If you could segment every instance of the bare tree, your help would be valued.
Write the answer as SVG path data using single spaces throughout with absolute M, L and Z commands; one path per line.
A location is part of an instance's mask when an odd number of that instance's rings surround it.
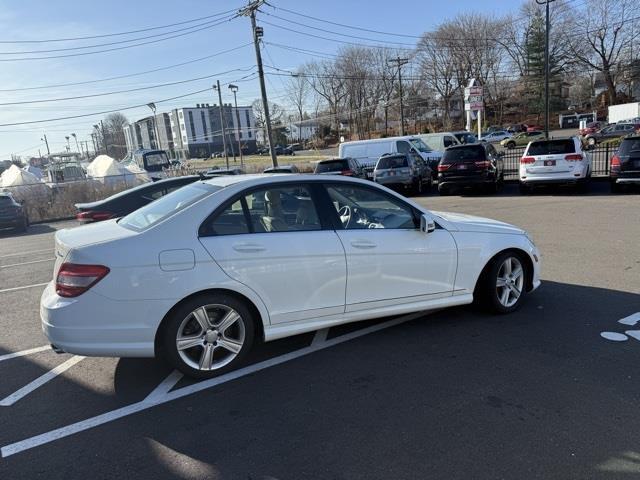
M 267 143 L 266 120 L 263 104 L 261 99 L 257 99 L 251 104 L 256 122 L 256 127 L 261 129 L 263 132 L 263 137 Z M 275 103 L 269 102 L 269 111 L 272 128 L 281 127 L 285 111 L 283 110 L 281 106 Z M 275 137 L 273 141 L 276 141 Z
M 302 132 L 302 122 L 304 119 L 304 111 L 309 94 L 310 87 L 307 78 L 302 75 L 302 71 L 297 74 L 294 74 L 291 79 L 289 79 L 286 90 L 289 99 L 295 107 L 298 117 L 297 119 L 299 123 L 298 132 L 298 143 L 302 140 L 301 136 Z
M 338 110 L 339 106 L 346 95 L 344 78 L 338 74 L 335 63 L 329 60 L 325 60 L 320 62 L 314 62 L 307 64 L 304 68 L 304 72 L 308 77 L 311 88 L 321 97 L 327 102 L 328 109 L 331 116 L 330 125 L 332 130 L 337 130 L 338 118 Z
M 615 104 L 617 96 L 616 85 L 617 77 L 621 72 L 625 60 L 624 54 L 630 51 L 629 45 L 640 35 L 640 31 L 632 29 L 632 20 L 640 14 L 640 2 L 636 0 L 587 0 L 581 12 L 574 15 L 573 28 L 570 45 L 573 54 L 580 63 L 596 71 L 600 72 L 607 87 L 609 104 Z
M 126 116 L 119 112 L 115 112 L 106 116 L 103 122 L 104 126 L 104 132 L 106 143 L 109 147 L 110 154 L 115 158 L 123 158 L 127 152 L 124 130 L 128 124 L 128 120 Z

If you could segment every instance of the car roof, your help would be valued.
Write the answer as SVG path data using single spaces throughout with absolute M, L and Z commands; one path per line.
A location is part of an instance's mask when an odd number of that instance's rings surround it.
M 301 183 L 320 182 L 332 182 L 336 181 L 348 183 L 350 182 L 361 183 L 366 185 L 370 185 L 372 181 L 349 177 L 345 177 L 337 175 L 329 177 L 322 175 L 300 174 L 295 173 L 293 174 L 284 174 L 275 176 L 267 174 L 252 174 L 233 176 L 222 176 L 203 180 L 204 183 L 220 187 L 227 187 L 242 183 L 246 183 L 246 186 L 267 185 L 273 183 L 279 183 L 286 179 L 287 182 L 297 182 Z
M 334 157 L 336 158 L 323 159 L 318 161 L 317 163 L 322 163 L 336 161 L 338 161 L 349 160 L 347 159 L 352 157 Z
M 453 145 L 447 148 L 446 150 L 451 150 L 460 149 L 471 148 L 471 147 L 475 148 L 479 147 L 486 148 L 490 145 L 489 144 L 483 143 L 471 143 L 469 144 L 465 144 Z

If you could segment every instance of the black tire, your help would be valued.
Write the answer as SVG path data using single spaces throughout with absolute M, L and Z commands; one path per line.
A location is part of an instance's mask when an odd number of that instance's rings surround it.
M 519 186 L 519 191 L 521 195 L 529 195 L 531 192 L 531 188 L 528 186 L 522 183 L 520 183 Z
M 209 293 L 192 298 L 182 303 L 170 313 L 162 327 L 161 348 L 161 355 L 167 362 L 187 376 L 194 378 L 201 379 L 214 377 L 236 368 L 241 364 L 246 355 L 253 345 L 255 338 L 255 320 L 250 308 L 245 303 L 230 295 L 219 293 Z M 188 322 L 184 328 L 200 328 L 192 313 L 203 306 L 209 306 L 209 318 L 224 314 L 226 308 L 233 310 L 241 317 L 236 322 L 241 322 L 243 331 L 243 340 L 239 352 L 227 363 L 217 368 L 206 370 L 195 368 L 182 358 L 178 350 L 176 341 L 183 322 Z M 201 362 L 206 346 L 195 345 L 184 350 L 185 356 L 192 357 L 193 362 L 199 358 Z M 218 354 L 232 353 L 217 345 L 217 341 L 208 341 L 208 345 L 213 345 L 212 359 L 216 358 L 216 348 L 223 351 Z M 232 326 L 240 331 L 240 326 L 235 322 Z M 199 336 L 199 331 L 192 336 L 195 337 Z M 220 335 L 224 342 L 226 336 Z M 208 340 L 204 337 L 203 342 Z
M 527 294 L 526 287 L 529 274 L 529 267 L 522 254 L 512 251 L 505 251 L 493 258 L 490 263 L 486 266 L 478 280 L 474 293 L 474 303 L 486 310 L 492 313 L 499 314 L 505 314 L 513 312 L 519 308 Z M 507 306 L 503 305 L 500 300 L 497 285 L 498 274 L 505 261 L 510 258 L 517 259 L 522 269 L 522 287 L 519 296 L 513 305 Z
M 438 191 L 441 196 L 447 196 L 451 194 L 449 187 L 448 187 L 444 185 L 439 185 L 438 187 Z
M 576 185 L 576 191 L 579 193 L 583 194 L 588 193 L 589 189 L 590 181 L 590 177 L 586 177 L 585 179 L 581 180 L 578 181 Z
M 610 189 L 611 193 L 621 193 L 622 191 L 622 186 L 619 184 L 614 180 L 610 182 Z
M 515 142 L 508 142 L 506 145 L 507 148 L 510 149 L 514 149 L 516 145 Z

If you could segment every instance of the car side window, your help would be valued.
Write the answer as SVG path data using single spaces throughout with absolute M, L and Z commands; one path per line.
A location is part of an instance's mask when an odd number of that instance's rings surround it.
M 218 215 L 212 221 L 208 230 L 210 234 L 219 235 L 223 235 L 246 234 L 250 233 L 245 214 L 241 200 L 237 200 L 226 208 Z
M 348 185 L 328 184 L 326 188 L 328 195 L 336 210 L 343 228 L 347 230 L 362 229 L 417 229 L 419 225 L 418 218 L 413 208 L 400 200 L 375 189 L 357 185 Z
M 411 151 L 411 147 L 408 142 L 404 141 L 397 141 L 396 144 L 397 151 L 400 153 L 408 153 Z
M 450 137 L 448 136 L 444 138 L 444 147 L 446 148 L 451 146 L 455 144 L 455 141 Z
M 256 233 L 318 230 L 322 228 L 318 213 L 308 186 L 294 185 L 296 186 L 283 186 L 267 188 L 254 191 L 245 197 L 247 212 L 251 222 L 252 231 Z

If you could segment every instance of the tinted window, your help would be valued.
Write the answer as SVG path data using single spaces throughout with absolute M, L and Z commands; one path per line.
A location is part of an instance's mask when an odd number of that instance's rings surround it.
M 448 137 L 448 136 L 444 138 L 444 148 L 449 147 L 456 144 L 456 143 L 452 137 Z
M 411 148 L 408 142 L 404 141 L 397 141 L 396 143 L 397 151 L 400 153 L 409 153 Z
M 246 221 L 246 217 L 242 206 L 242 202 L 239 200 L 230 205 L 211 222 L 208 232 L 212 234 L 219 235 L 246 234 L 250 233 L 249 228 Z
M 633 153 L 640 153 L 640 138 L 634 138 L 628 139 L 623 140 L 620 146 L 618 154 L 622 156 L 627 156 Z
M 478 145 L 471 145 L 465 147 L 449 149 L 445 151 L 441 161 L 442 164 L 450 164 L 468 161 L 486 160 L 484 146 Z
M 7 196 L 0 196 L 0 205 L 7 206 L 5 205 L 10 205 L 13 203 L 11 198 Z
M 528 155 L 536 156 L 537 155 L 543 155 L 566 154 L 575 153 L 575 145 L 573 139 L 565 139 L 561 140 L 536 141 L 531 144 L 528 151 Z
M 334 172 L 338 171 L 347 170 L 349 169 L 349 165 L 347 159 L 336 159 L 338 160 L 325 161 L 318 163 L 316 167 L 316 173 Z
M 319 217 L 308 187 L 296 185 L 289 187 L 268 188 L 255 191 L 245 197 L 246 204 L 251 221 L 253 231 L 257 233 L 270 232 L 321 230 Z
M 163 197 L 145 206 L 122 218 L 118 223 L 122 226 L 137 231 L 141 231 L 147 229 L 186 208 L 201 199 L 217 191 L 222 187 L 201 183 L 189 185 Z
M 343 228 L 350 230 L 355 229 L 372 229 L 376 228 L 397 229 L 417 229 L 416 217 L 412 208 L 399 200 L 382 192 L 369 188 L 352 185 L 328 185 L 327 191 L 341 221 Z
M 388 156 L 380 158 L 377 164 L 376 169 L 390 169 L 397 168 L 408 167 L 408 161 L 406 156 Z

